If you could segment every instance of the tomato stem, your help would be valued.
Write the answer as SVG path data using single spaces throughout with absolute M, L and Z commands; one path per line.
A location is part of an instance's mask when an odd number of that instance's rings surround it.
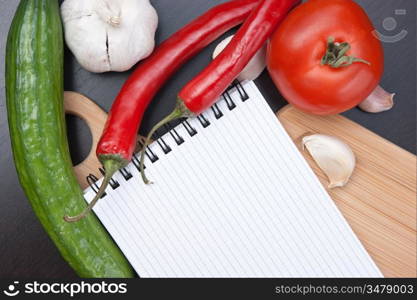
M 347 67 L 357 62 L 362 63 L 369 65 L 371 63 L 363 59 L 352 56 L 345 55 L 351 48 L 350 44 L 346 42 L 339 43 L 335 41 L 334 37 L 329 36 L 327 43 L 327 47 L 325 55 L 321 58 L 321 65 L 328 65 L 333 68 Z
M 183 101 L 178 97 L 176 105 L 173 111 L 163 119 L 154 126 L 151 130 L 148 135 L 141 151 L 140 164 L 140 168 L 141 176 L 145 184 L 151 184 L 152 182 L 148 180 L 145 174 L 144 167 L 144 162 L 146 147 L 150 144 L 152 135 L 160 128 L 164 125 L 176 119 L 184 117 L 189 117 L 194 115 L 185 105 Z

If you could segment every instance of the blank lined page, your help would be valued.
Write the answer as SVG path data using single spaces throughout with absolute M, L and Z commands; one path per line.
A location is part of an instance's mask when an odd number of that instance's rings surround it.
M 264 99 L 253 82 L 244 82 L 243 87 L 249 97 L 245 102 L 236 88 L 229 91 L 230 97 L 228 104 L 223 98 L 212 108 L 203 113 L 203 117 L 189 119 L 172 130 L 150 145 L 145 163 L 147 175 L 155 184 L 145 186 L 134 162 L 125 169 L 133 176 L 127 181 L 120 172 L 113 177 L 120 185 L 117 189 L 108 188 L 106 196 L 96 205 L 95 212 L 114 239 L 140 277 L 382 277 L 381 273 L 349 226 Z M 86 199 L 92 199 L 95 193 L 91 188 L 86 191 Z M 178 146 L 174 137 L 181 138 L 185 141 Z M 165 154 L 162 148 L 168 149 L 172 150 Z M 154 154 L 159 159 L 151 162 Z M 197 134 L 191 135 L 192 127 Z

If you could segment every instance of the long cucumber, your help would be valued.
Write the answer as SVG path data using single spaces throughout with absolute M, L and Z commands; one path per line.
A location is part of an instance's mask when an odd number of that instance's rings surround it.
M 58 248 L 64 258 L 81 277 L 133 277 L 133 271 L 123 255 L 95 216 L 91 215 L 79 222 L 70 224 L 63 220 L 63 215 L 74 215 L 86 207 L 82 192 L 73 173 L 68 147 L 63 106 L 63 38 L 58 0 L 22 0 L 18 7 L 9 32 L 6 53 L 6 93 L 9 127 L 15 164 L 21 184 L 37 216 L 48 234 Z

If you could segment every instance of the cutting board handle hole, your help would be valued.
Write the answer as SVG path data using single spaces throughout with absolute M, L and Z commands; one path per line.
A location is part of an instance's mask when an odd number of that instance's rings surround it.
M 85 120 L 73 114 L 67 113 L 66 116 L 67 132 L 67 136 L 70 150 L 71 158 L 72 162 L 74 166 L 79 164 L 83 162 L 88 156 L 91 150 L 92 146 L 92 136 L 91 131 Z

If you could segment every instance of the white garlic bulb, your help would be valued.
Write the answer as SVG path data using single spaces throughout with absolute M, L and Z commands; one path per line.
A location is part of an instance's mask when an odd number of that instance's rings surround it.
M 65 0 L 61 6 L 61 13 L 64 26 L 66 43 L 78 61 L 86 70 L 99 73 L 110 71 L 116 71 L 121 72 L 129 69 L 138 62 L 151 54 L 155 45 L 155 34 L 158 22 L 158 17 L 155 10 L 148 0 Z

